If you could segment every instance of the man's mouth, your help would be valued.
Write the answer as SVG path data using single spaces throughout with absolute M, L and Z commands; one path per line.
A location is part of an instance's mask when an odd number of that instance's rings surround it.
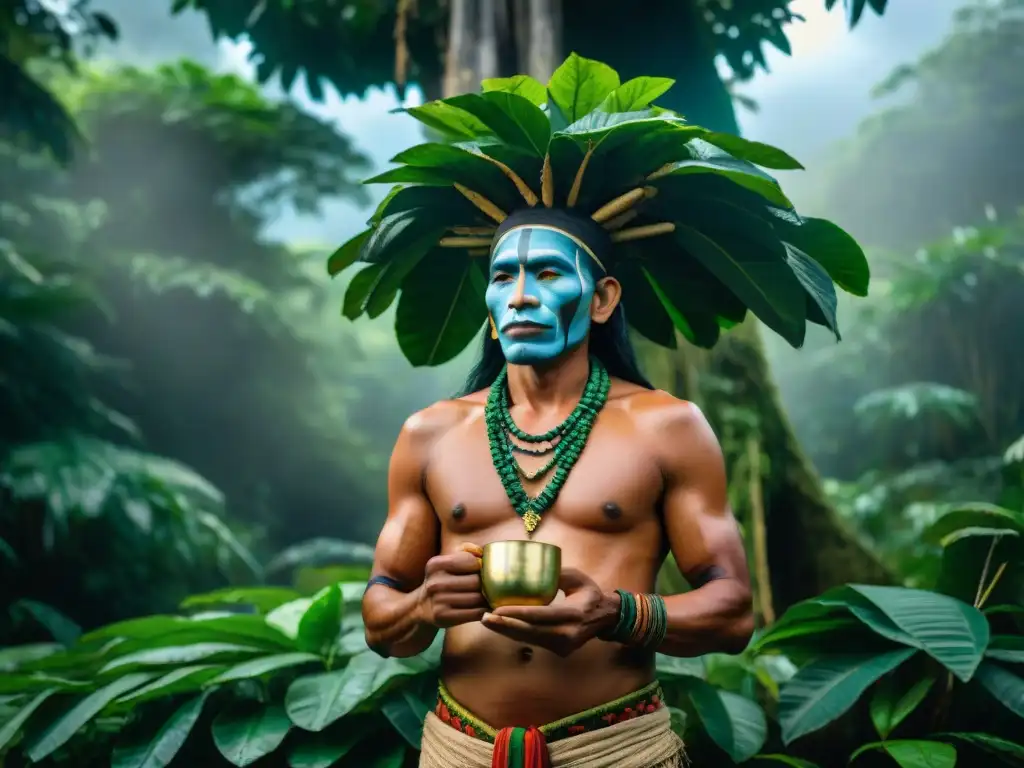
M 506 324 L 502 330 L 504 334 L 512 338 L 536 335 L 552 328 L 552 326 L 531 321 L 516 321 Z

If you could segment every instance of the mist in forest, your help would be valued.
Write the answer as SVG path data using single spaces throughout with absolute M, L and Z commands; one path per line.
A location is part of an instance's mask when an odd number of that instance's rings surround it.
M 910 62 L 941 41 L 950 28 L 952 14 L 961 0 L 906 0 L 892 5 L 881 19 L 869 13 L 851 33 L 840 11 L 826 12 L 820 0 L 796 0 L 791 8 L 807 20 L 790 24 L 791 57 L 769 47 L 766 56 L 769 69 L 737 89 L 756 104 L 756 110 L 738 107 L 738 117 L 744 136 L 784 148 L 800 159 L 808 170 L 778 174 L 800 210 L 843 221 L 843 212 L 816 205 L 814 188 L 821 170 L 818 161 L 835 142 L 853 135 L 861 121 L 886 104 L 872 97 L 872 88 L 897 66 Z M 121 40 L 100 50 L 113 60 L 146 67 L 185 56 L 220 71 L 235 72 L 251 80 L 255 67 L 247 60 L 251 48 L 244 43 L 213 42 L 205 19 L 190 10 L 170 20 L 160 5 L 134 3 L 129 0 L 105 0 L 97 6 L 112 13 L 121 26 Z M 401 104 L 393 91 L 370 90 L 363 98 L 340 98 L 329 89 L 323 103 L 311 100 L 300 77 L 289 95 L 306 111 L 334 122 L 370 160 L 378 173 L 394 154 L 423 139 L 421 129 L 412 119 L 390 112 Z M 329 246 L 342 242 L 362 228 L 369 206 L 326 198 L 318 215 L 305 216 L 283 209 L 266 228 L 266 236 L 285 242 Z M 800 409 L 800 401 L 786 385 L 801 369 L 801 353 L 772 338 L 767 342 L 770 359 L 788 369 L 783 381 L 783 396 L 789 409 Z M 475 351 L 470 350 L 437 371 L 407 370 L 408 381 L 430 381 L 422 391 L 438 392 L 433 381 L 455 382 L 467 368 Z M 422 102 L 422 93 L 411 87 L 404 102 L 406 106 Z M 271 99 L 285 98 L 277 82 L 263 87 Z M 384 196 L 385 186 L 368 189 L 374 204 Z M 387 333 L 389 320 L 378 319 L 374 330 Z M 427 405 L 426 397 L 412 400 Z
M 191 9 L 172 17 L 162 4 L 93 0 L 120 28 L 117 41 L 102 41 L 77 75 L 65 73 L 51 81 L 93 143 L 61 176 L 17 181 L 10 189 L 107 204 L 109 214 L 87 239 L 90 252 L 78 259 L 118 317 L 112 322 L 65 313 L 60 320 L 117 363 L 96 387 L 97 398 L 125 412 L 132 446 L 183 463 L 194 486 L 209 481 L 209 511 L 238 524 L 263 559 L 281 547 L 322 536 L 371 545 L 384 517 L 387 460 L 401 425 L 411 413 L 458 390 L 477 350 L 475 342 L 442 366 L 413 368 L 397 344 L 393 303 L 377 317 L 342 318 L 350 272 L 328 279 L 324 257 L 360 230 L 387 189 L 358 182 L 387 168 L 390 157 L 425 138 L 419 123 L 394 110 L 424 101 L 419 88 L 364 87 L 393 79 L 393 51 L 375 46 L 338 83 L 356 93 L 343 98 L 330 86 L 315 100 L 302 74 L 285 94 L 278 78 L 257 78 L 259 41 L 214 39 L 207 16 Z M 766 331 L 763 344 L 770 371 L 753 377 L 782 403 L 762 402 L 753 421 L 764 418 L 800 443 L 798 486 L 818 488 L 814 468 L 824 477 L 829 502 L 876 548 L 895 538 L 879 521 L 894 516 L 882 508 L 952 494 L 994 499 L 991 461 L 1016 435 L 1024 413 L 1006 354 L 975 360 L 971 339 L 989 326 L 1012 326 L 1014 301 L 980 289 L 965 300 L 958 281 L 977 278 L 978 265 L 949 261 L 961 243 L 988 253 L 1001 233 L 986 233 L 976 248 L 969 237 L 941 247 L 944 262 L 919 268 L 922 284 L 890 281 L 923 261 L 919 249 L 960 226 L 1000 223 L 1016 201 L 1016 126 L 1011 109 L 990 132 L 993 143 L 963 141 L 979 121 L 973 103 L 992 104 L 1000 88 L 1012 93 L 1012 66 L 1000 45 L 1014 51 L 1016 28 L 1005 19 L 984 35 L 954 16 L 969 0 L 893 0 L 882 17 L 867 11 L 852 30 L 840 4 L 829 13 L 823 0 L 794 0 L 790 10 L 805 17 L 786 26 L 791 56 L 764 42 L 765 70 L 733 85 L 726 59 L 701 65 L 743 137 L 782 148 L 807 168 L 777 173 L 800 214 L 832 219 L 864 243 L 876 278 L 867 301 L 839 294 L 840 345 L 822 326 L 811 325 L 801 350 Z M 1001 309 L 991 317 L 972 314 L 978 327 L 957 328 L 948 297 Z M 900 68 L 927 60 L 938 49 L 940 57 L 882 98 L 874 88 Z M 901 474 L 924 467 L 964 483 L 923 491 Z M 33 427 L 10 444 L 35 449 L 53 430 Z M 926 415 L 919 439 L 903 440 L 899 420 Z M 725 450 L 730 473 L 746 472 L 735 439 Z M 948 161 L 963 186 L 936 183 L 936 167 Z M 39 245 L 26 235 L 24 247 L 75 253 L 76 242 Z M 40 488 L 33 462 L 26 459 L 25 489 Z M 711 373 L 695 394 L 713 399 L 717 385 Z M 905 518 L 908 537 L 924 520 L 917 508 Z M 715 422 L 714 404 L 706 412 L 726 443 L 731 426 Z M 707 85 L 676 87 L 698 102 Z M 894 308 L 918 318 L 896 329 Z M 16 162 L 1 172 L 23 180 L 26 169 Z M 61 206 L 48 204 L 37 225 L 48 236 L 44 219 Z M 776 495 L 795 510 L 789 487 Z M 1006 285 L 998 275 L 972 285 Z M 896 485 L 879 492 L 879 472 Z M 668 376 L 663 386 L 689 398 Z M 953 473 L 942 462 L 967 462 Z M 932 108 L 947 119 L 932 124 Z M 376 31 L 392 45 L 392 31 Z

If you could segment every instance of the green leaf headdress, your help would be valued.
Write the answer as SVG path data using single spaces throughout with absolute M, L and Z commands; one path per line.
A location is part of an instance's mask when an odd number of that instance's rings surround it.
M 572 54 L 546 85 L 526 76 L 485 80 L 482 93 L 461 95 L 403 110 L 448 140 L 417 145 L 392 158 L 398 166 L 366 182 L 396 184 L 372 216 L 368 229 L 341 246 L 330 258 L 328 270 L 334 276 L 358 261 L 365 266 L 351 278 L 342 313 L 349 318 L 381 315 L 400 295 L 395 326 L 401 350 L 413 365 L 436 365 L 451 359 L 466 347 L 486 322 L 485 294 L 490 246 L 496 229 L 510 214 L 532 208 L 560 209 L 591 218 L 609 232 L 613 245 L 608 271 L 622 283 L 627 320 L 638 333 L 663 346 L 675 347 L 677 330 L 697 346 L 712 347 L 721 333 L 744 319 L 748 309 L 795 347 L 803 343 L 807 321 L 827 327 L 838 337 L 835 285 L 857 296 L 866 295 L 870 273 L 862 250 L 846 232 L 827 220 L 799 217 L 775 179 L 760 169 L 798 169 L 803 166 L 780 149 L 686 123 L 681 116 L 651 104 L 674 84 L 665 78 L 639 77 L 623 83 L 611 67 Z

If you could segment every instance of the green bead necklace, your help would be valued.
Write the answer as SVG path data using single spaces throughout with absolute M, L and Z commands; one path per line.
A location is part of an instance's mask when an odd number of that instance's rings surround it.
M 590 362 L 590 372 L 580 401 L 570 415 L 560 424 L 542 435 L 534 435 L 521 430 L 511 417 L 507 380 L 507 369 L 503 369 L 491 387 L 485 409 L 485 420 L 493 464 L 515 511 L 522 518 L 527 532 L 531 534 L 538 526 L 544 513 L 553 505 L 585 446 L 597 415 L 606 403 L 610 385 L 610 376 L 600 362 L 593 357 Z M 532 479 L 554 470 L 551 479 L 539 494 L 532 498 L 525 491 L 520 476 L 523 472 L 514 457 L 515 446 L 510 435 L 527 444 L 559 441 L 554 445 L 552 458 L 526 479 Z

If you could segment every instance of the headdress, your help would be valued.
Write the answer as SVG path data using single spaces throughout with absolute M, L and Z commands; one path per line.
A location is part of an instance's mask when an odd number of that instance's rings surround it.
M 638 77 L 623 83 L 610 67 L 572 54 L 545 85 L 525 75 L 483 81 L 483 92 L 450 97 L 403 110 L 445 139 L 416 145 L 392 158 L 398 166 L 366 181 L 395 184 L 368 222 L 369 228 L 342 245 L 329 259 L 330 275 L 361 262 L 345 294 L 343 315 L 378 317 L 397 299 L 396 333 L 403 353 L 415 365 L 439 365 L 460 353 L 486 323 L 485 291 L 490 247 L 503 223 L 570 219 L 585 239 L 587 228 L 602 230 L 590 240 L 605 253 L 600 266 L 622 283 L 626 319 L 637 332 L 662 346 L 675 347 L 677 330 L 698 347 L 713 347 L 721 331 L 742 321 L 748 310 L 796 348 L 803 344 L 807 321 L 827 327 L 838 337 L 836 285 L 855 295 L 866 296 L 870 271 L 862 250 L 850 235 L 828 220 L 799 217 L 776 180 L 761 168 L 788 170 L 803 167 L 781 149 L 689 124 L 678 114 L 652 105 L 674 82 L 666 78 Z

